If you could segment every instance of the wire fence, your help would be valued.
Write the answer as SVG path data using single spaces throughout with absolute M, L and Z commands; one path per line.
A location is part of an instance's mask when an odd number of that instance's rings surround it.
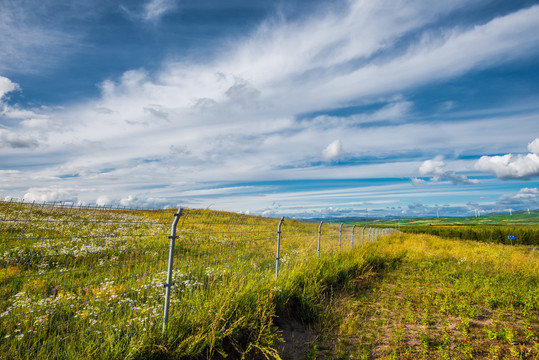
M 277 219 L 206 210 L 146 210 L 142 211 L 96 207 L 79 207 L 63 204 L 29 204 L 21 202 L 0 202 L 0 353 L 7 359 L 30 358 L 64 358 L 76 353 L 81 347 L 98 349 L 104 345 L 104 337 L 109 342 L 121 341 L 136 333 L 163 330 L 169 317 L 181 317 L 185 312 L 196 311 L 196 305 L 234 279 L 245 278 L 253 281 L 272 278 L 300 264 L 307 259 L 358 246 L 388 233 L 391 229 L 375 229 L 346 224 L 303 222 L 292 219 Z

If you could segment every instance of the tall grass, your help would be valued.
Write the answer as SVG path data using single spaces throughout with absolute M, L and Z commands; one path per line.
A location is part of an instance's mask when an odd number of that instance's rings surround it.
M 131 212 L 37 207 L 16 204 L 14 208 L 3 209 L 0 247 L 2 283 L 0 305 L 0 354 L 7 358 L 151 359 L 259 358 L 278 359 L 288 356 L 279 350 L 290 340 L 282 329 L 283 324 L 293 322 L 309 328 L 318 335 L 309 340 L 300 357 L 355 358 L 493 358 L 510 357 L 531 359 L 539 355 L 539 265 L 537 252 L 529 248 L 444 239 L 428 235 L 399 234 L 386 237 L 375 243 L 366 243 L 358 226 L 353 249 L 350 227 L 344 229 L 341 244 L 337 225 L 322 227 L 321 257 L 317 258 L 318 224 L 285 219 L 282 229 L 280 277 L 275 279 L 275 240 L 278 220 L 204 210 L 188 210 L 179 223 L 170 321 L 163 333 L 161 327 L 168 235 L 172 212 Z
M 9 358 L 72 358 L 110 358 L 130 356 L 144 338 L 158 332 L 162 318 L 165 273 L 169 243 L 168 235 L 173 211 L 129 211 L 98 208 L 78 209 L 73 207 L 0 202 L 0 291 L 0 353 Z M 229 308 L 223 304 L 244 303 L 232 296 L 253 289 L 273 279 L 275 272 L 275 245 L 278 220 L 209 210 L 185 210 L 178 225 L 170 310 L 172 322 L 181 321 L 183 325 L 167 329 L 194 329 L 222 325 L 220 321 L 205 325 L 200 321 Z M 282 275 L 302 264 L 306 259 L 317 256 L 317 238 L 318 224 L 286 220 L 282 230 L 280 269 Z M 187 335 L 192 330 L 186 330 L 176 336 L 191 339 L 174 351 L 192 356 L 207 355 L 220 348 L 220 333 L 216 330 L 211 341 L 204 337 L 198 341 Z M 328 225 L 323 228 L 322 255 L 339 249 L 337 226 Z M 251 347 L 264 349 L 266 330 L 255 341 L 247 340 Z M 243 320 L 237 319 L 237 327 L 244 328 L 243 321 L 251 321 L 247 314 Z M 351 246 L 350 241 L 344 241 L 343 248 Z M 256 301 L 264 303 L 265 296 Z
M 407 359 L 497 359 L 507 358 L 534 359 L 539 358 L 539 255 L 533 249 L 458 240 L 448 240 L 428 235 L 399 234 L 391 236 L 369 246 L 370 256 L 376 257 L 388 265 L 373 278 L 369 287 L 358 287 L 356 292 L 343 293 L 328 312 L 334 325 L 325 330 L 330 336 L 329 354 L 337 358 L 369 359 L 374 358 Z
M 433 226 L 406 225 L 399 227 L 401 231 L 409 233 L 425 233 L 451 239 L 455 238 L 502 244 L 527 245 L 539 245 L 539 226 L 523 225 L 483 225 L 465 226 L 461 225 L 457 226 L 454 225 L 450 226 L 439 225 Z M 515 239 L 509 239 L 509 236 L 513 236 Z

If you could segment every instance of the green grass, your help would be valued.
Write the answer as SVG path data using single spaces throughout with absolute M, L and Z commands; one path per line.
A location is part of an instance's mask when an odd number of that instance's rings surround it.
M 403 225 L 431 226 L 452 225 L 456 226 L 465 225 L 539 225 L 539 210 L 534 210 L 529 213 L 526 211 L 521 211 L 515 212 L 511 215 L 506 213 L 502 214 L 490 214 L 477 217 L 473 216 L 463 217 L 451 217 L 429 218 L 412 218 L 394 219 L 390 220 L 384 219 L 373 220 L 369 223 L 376 224 L 381 224 L 394 226 L 398 224 Z
M 317 258 L 317 224 L 285 219 L 282 229 L 280 278 L 274 279 L 276 227 L 278 220 L 202 210 L 189 210 L 179 225 L 170 321 L 165 332 L 161 332 L 164 272 L 168 247 L 168 233 L 172 212 L 135 212 L 33 208 L 15 204 L 15 208 L 2 211 L 1 243 L 0 352 L 5 358 L 150 359 L 261 358 L 430 358 L 538 358 L 539 266 L 537 252 L 528 248 L 443 239 L 427 235 L 398 234 L 365 245 L 361 227 L 356 227 L 355 248 L 351 248 L 351 226 L 344 228 L 342 248 L 339 253 L 338 224 L 323 226 L 321 257 Z M 286 346 L 294 343 L 289 324 L 303 337 L 298 343 L 303 347 L 291 353 Z
M 146 351 L 139 352 L 139 358 L 174 358 L 184 356 L 211 358 L 221 353 L 247 358 L 266 358 L 346 359 L 536 359 L 539 355 L 539 255 L 526 248 L 442 239 L 427 235 L 399 234 L 384 238 L 378 242 L 340 253 L 308 260 L 276 281 L 268 280 L 254 284 L 245 283 L 234 290 L 227 290 L 228 297 L 216 297 L 212 312 L 215 316 L 190 323 L 180 319 L 166 337 L 166 342 L 159 336 L 147 339 Z M 295 339 L 281 330 L 291 323 L 303 329 L 295 335 L 311 332 L 309 337 Z M 276 351 L 287 347 L 283 342 L 303 344 L 302 352 Z M 199 344 L 195 351 L 186 344 Z
M 447 238 L 456 238 L 496 243 L 502 244 L 539 245 L 539 211 L 536 210 L 532 212 L 517 212 L 512 215 L 506 214 L 501 214 L 476 217 L 431 218 L 387 220 L 383 219 L 375 220 L 370 223 L 371 226 L 380 226 L 385 227 L 392 226 L 404 232 L 413 233 L 423 233 L 440 236 Z M 509 238 L 509 236 L 514 236 L 514 240 Z
M 330 346 L 323 356 L 330 359 L 369 359 L 373 358 L 396 359 L 535 359 L 539 357 L 539 257 L 536 252 L 528 249 L 461 241 L 445 240 L 427 235 L 400 234 L 392 236 L 369 247 L 369 255 L 385 262 L 386 266 L 378 269 L 369 281 L 350 291 L 344 291 L 337 295 L 333 306 L 327 309 L 327 315 L 331 320 L 321 331 L 327 338 L 316 346 Z

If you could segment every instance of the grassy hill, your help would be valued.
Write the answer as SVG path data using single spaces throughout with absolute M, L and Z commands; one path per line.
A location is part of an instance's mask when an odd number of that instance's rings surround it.
M 534 210 L 529 213 L 526 211 L 521 211 L 515 212 L 511 215 L 506 213 L 502 214 L 490 214 L 477 217 L 473 216 L 465 217 L 453 217 L 431 218 L 411 218 L 393 219 L 389 220 L 385 219 L 377 219 L 368 222 L 372 224 L 385 225 L 393 225 L 397 224 L 402 225 L 426 225 L 431 226 L 450 225 L 454 226 L 465 225 L 539 225 L 539 210 Z

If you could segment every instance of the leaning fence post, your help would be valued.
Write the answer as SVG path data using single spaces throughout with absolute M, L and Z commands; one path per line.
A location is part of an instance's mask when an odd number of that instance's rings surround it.
M 278 223 L 277 240 L 276 260 L 276 279 L 278 278 L 279 268 L 280 254 L 280 250 L 281 230 L 281 226 L 284 220 L 284 215 L 280 220 L 279 225 Z
M 339 230 L 339 250 L 341 249 L 342 237 L 342 231 L 343 223 L 341 223 Z
M 175 241 L 176 237 L 176 229 L 178 221 L 182 214 L 183 209 L 181 207 L 174 215 L 174 219 L 171 228 L 171 235 L 169 236 L 170 242 L 169 252 L 168 265 L 167 282 L 163 285 L 166 289 L 164 309 L 163 320 L 163 325 L 162 330 L 164 331 L 166 327 L 168 320 L 169 307 L 170 301 L 170 295 L 171 287 L 174 285 L 172 281 L 173 264 Z
M 318 230 L 318 259 L 320 256 L 320 250 L 321 234 L 321 228 L 323 223 L 323 219 L 320 223 Z

